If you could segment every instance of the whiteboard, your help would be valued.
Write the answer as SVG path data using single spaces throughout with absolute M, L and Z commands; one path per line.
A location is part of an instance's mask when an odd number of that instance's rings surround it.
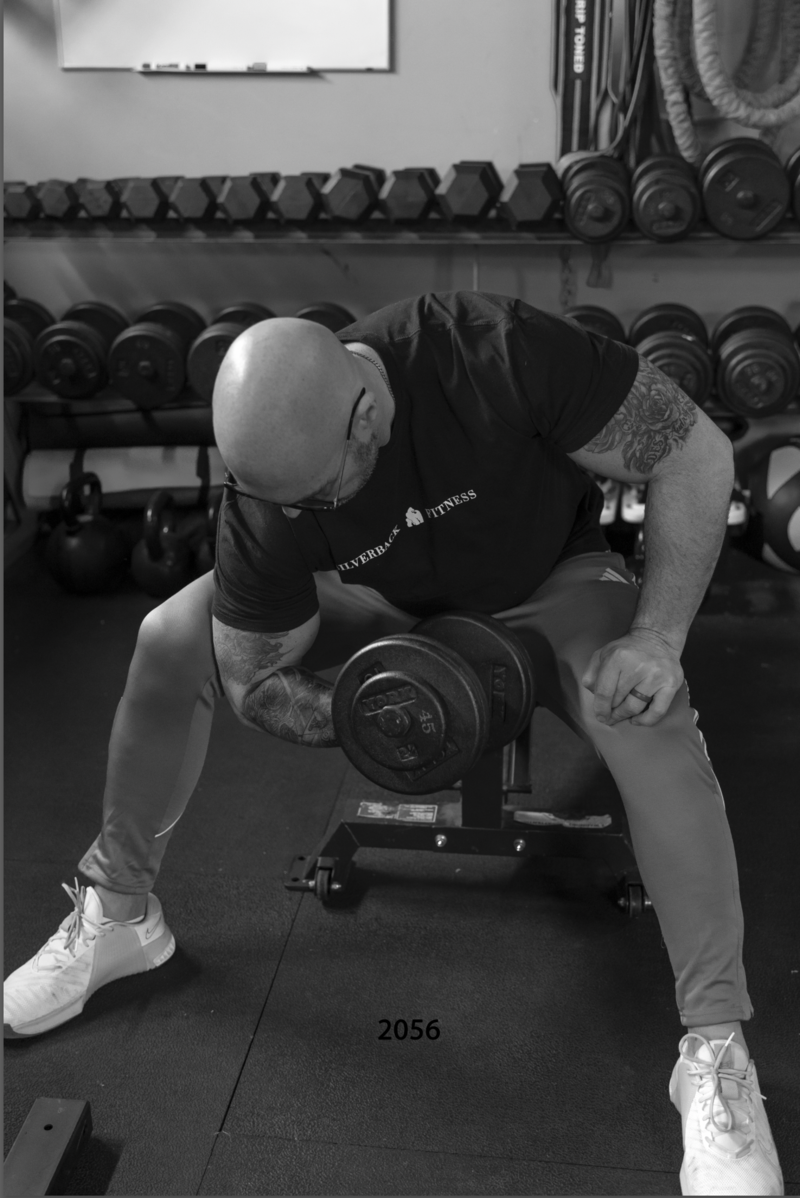
M 251 74 L 316 70 L 390 70 L 390 0 L 159 0 L 55 0 L 60 65 L 64 69 L 120 69 L 182 73 L 241 72 Z

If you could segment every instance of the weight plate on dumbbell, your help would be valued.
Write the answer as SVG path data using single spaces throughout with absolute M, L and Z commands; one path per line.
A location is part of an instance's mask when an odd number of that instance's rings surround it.
M 34 351 L 36 375 L 42 386 L 64 399 L 88 399 L 104 387 L 107 381 L 106 360 L 108 345 L 90 325 L 77 321 L 63 320 L 44 330 L 36 340 Z
M 632 181 L 632 206 L 634 222 L 643 234 L 656 241 L 670 242 L 687 236 L 697 224 L 701 214 L 701 201 L 698 187 L 690 167 L 680 157 L 654 156 L 642 162 L 634 173 Z
M 579 305 L 568 309 L 563 313 L 564 317 L 574 320 L 584 328 L 590 332 L 598 334 L 622 343 L 626 342 L 625 332 L 622 324 L 617 316 L 606 309 L 599 306 L 589 305 Z
M 723 403 L 736 413 L 748 416 L 764 417 L 782 412 L 796 397 L 800 388 L 800 355 L 794 342 L 781 333 L 763 327 L 755 338 L 751 329 L 742 329 L 730 335 L 721 346 L 717 363 L 717 392 Z
M 658 332 L 675 332 L 695 337 L 705 347 L 708 343 L 708 333 L 703 319 L 694 311 L 688 307 L 675 303 L 663 303 L 642 311 L 632 323 L 628 336 L 630 345 L 637 346 L 640 341 Z
M 355 317 L 348 311 L 336 303 L 321 302 L 306 306 L 296 313 L 297 318 L 309 320 L 322 324 L 334 333 L 339 331 L 355 321 Z
M 212 401 L 214 385 L 223 360 L 231 345 L 244 331 L 242 324 L 229 321 L 219 321 L 210 326 L 201 333 L 192 344 L 187 359 L 187 374 L 191 388 L 209 405 Z
M 419 676 L 396 670 L 389 670 L 367 679 L 359 688 L 352 702 L 350 714 L 350 729 L 361 750 L 381 766 L 400 771 L 415 770 L 428 766 L 439 756 L 444 745 L 447 728 L 447 720 L 444 705 L 434 688 Z
M 6 317 L 4 321 L 4 393 L 7 399 L 22 391 L 34 378 L 34 341 L 23 326 Z
M 365 776 L 389 790 L 407 794 L 427 794 L 453 785 L 478 759 L 486 742 L 489 719 L 488 703 L 480 681 L 471 667 L 453 651 L 433 640 L 411 633 L 382 638 L 358 651 L 344 666 L 333 689 L 332 710 L 337 736 L 346 755 Z M 377 722 L 383 712 L 383 727 Z
M 779 159 L 769 147 L 753 139 L 742 137 L 714 148 L 704 160 L 700 173 L 701 187 L 707 219 L 717 231 L 733 239 L 748 240 L 760 237 L 771 231 L 786 214 L 790 198 L 790 185 Z
M 792 334 L 789 324 L 780 314 L 769 308 L 754 305 L 735 309 L 722 318 L 715 327 L 710 341 L 713 352 L 718 353 L 727 339 L 733 335 L 745 330 L 768 330 L 779 333 L 791 340 Z
M 189 346 L 205 327 L 205 323 L 195 310 L 189 306 L 180 302 L 165 301 L 151 306 L 139 316 L 137 323 L 156 323 L 164 325 L 179 337 L 187 350 Z
M 486 750 L 497 748 L 514 741 L 531 723 L 535 701 L 533 668 L 525 646 L 514 632 L 499 621 L 477 613 L 465 612 L 449 612 L 426 618 L 414 627 L 413 634 L 429 637 L 453 650 L 470 665 L 477 675 L 486 696 L 490 714 L 489 729 Z
M 244 302 L 229 306 L 224 309 L 215 317 L 214 324 L 221 323 L 236 323 L 246 327 L 275 317 L 275 313 L 261 304 L 253 302 Z
M 565 194 L 564 217 L 566 225 L 575 236 L 588 243 L 599 243 L 613 239 L 622 231 L 630 216 L 629 182 L 626 168 L 621 162 L 605 157 L 593 155 L 571 161 L 561 178 Z
M 677 384 L 685 394 L 700 406 L 709 398 L 713 381 L 713 366 L 710 354 L 696 337 L 676 331 L 655 332 L 638 341 L 636 347 L 638 352 Z
M 7 301 L 4 305 L 4 315 L 23 327 L 34 341 L 44 329 L 55 322 L 55 318 L 44 306 L 33 300 L 19 297 Z
M 73 305 L 62 317 L 62 321 L 76 321 L 90 326 L 101 336 L 108 349 L 117 336 L 129 326 L 129 322 L 118 310 L 107 304 L 93 301 L 87 301 Z
M 109 353 L 108 370 L 110 380 L 120 393 L 140 407 L 149 409 L 160 406 L 176 398 L 183 388 L 186 380 L 185 370 L 186 348 L 182 340 L 165 324 L 143 322 L 131 326 L 116 338 Z

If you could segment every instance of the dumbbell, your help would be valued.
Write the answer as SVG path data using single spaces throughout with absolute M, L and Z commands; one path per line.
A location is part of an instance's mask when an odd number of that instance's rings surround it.
M 279 173 L 267 173 L 244 176 L 228 177 L 224 180 L 217 199 L 218 212 L 231 223 L 238 222 L 256 222 L 266 220 L 271 212 L 271 197 L 280 179 Z
M 36 187 L 36 194 L 41 207 L 42 216 L 46 219 L 61 221 L 73 220 L 79 217 L 81 213 L 81 203 L 76 185 L 72 182 L 55 179 L 51 179 L 40 183 Z
M 436 199 L 443 214 L 448 221 L 460 223 L 473 223 L 486 219 L 497 204 L 503 191 L 503 186 L 495 165 L 489 160 L 464 160 L 452 165 L 436 189 Z
M 700 182 L 706 216 L 710 224 L 722 235 L 736 240 L 750 240 L 763 236 L 772 230 L 785 216 L 790 200 L 790 183 L 778 157 L 768 145 L 754 138 L 737 138 L 719 144 L 707 154 L 700 168 Z
M 176 175 L 169 177 L 143 178 L 136 177 L 128 179 L 121 183 L 120 194 L 121 212 L 127 217 L 135 221 L 148 221 L 159 222 L 167 219 L 171 216 L 170 199 L 180 178 Z
M 791 204 L 794 214 L 796 220 L 800 221 L 800 146 L 788 160 L 785 168 L 786 174 L 790 184 L 791 192 Z
M 531 722 L 535 700 L 533 670 L 525 647 L 513 632 L 489 616 L 460 611 L 430 617 L 417 624 L 410 633 L 384 637 L 358 651 L 344 666 L 333 689 L 332 714 L 337 737 L 347 757 L 365 776 L 389 790 L 405 794 L 428 794 L 451 786 L 487 752 L 514 741 Z
M 436 190 L 441 181 L 437 171 L 429 167 L 424 168 L 405 168 L 389 173 L 380 191 L 378 201 L 381 212 L 393 223 L 412 223 L 426 219 L 437 207 Z
M 678 155 L 657 155 L 645 159 L 635 169 L 631 183 L 633 220 L 639 230 L 650 239 L 660 242 L 671 242 L 686 237 L 696 226 L 701 216 L 702 206 L 694 169 Z
M 55 322 L 55 318 L 49 310 L 43 305 L 34 300 L 22 297 L 15 296 L 4 303 L 4 316 L 22 327 L 34 342 L 41 332 Z
M 606 309 L 599 306 L 589 305 L 577 305 L 566 310 L 563 316 L 575 321 L 588 331 L 625 344 L 627 340 L 624 328 L 618 317 Z
M 621 161 L 602 156 L 593 155 L 589 157 L 574 159 L 564 170 L 561 181 L 564 192 L 564 217 L 567 227 L 574 236 L 587 243 L 602 243 L 617 237 L 625 227 L 630 217 L 630 187 L 627 169 Z
M 738 309 L 724 316 L 713 331 L 711 347 L 716 357 L 716 388 L 719 399 L 733 412 L 750 417 L 764 417 L 784 411 L 797 395 L 800 388 L 800 354 L 789 325 L 776 311 L 763 307 L 751 306 Z
M 41 385 L 59 397 L 71 400 L 87 399 L 99 392 L 108 383 L 107 361 L 110 348 L 115 339 L 128 327 L 128 320 L 115 309 L 107 304 L 90 301 L 76 304 L 66 311 L 61 320 L 48 326 L 36 339 L 34 350 L 35 373 Z
M 271 196 L 272 210 L 282 223 L 306 224 L 317 220 L 323 211 L 322 188 L 331 176 L 327 173 L 304 172 L 299 174 L 284 176 L 279 179 Z
M 386 179 L 385 172 L 379 168 L 357 164 L 350 168 L 340 168 L 323 185 L 320 192 L 324 209 L 328 216 L 335 220 L 350 223 L 356 223 L 366 220 L 377 209 L 379 193 Z
M 183 389 L 186 381 L 186 361 L 189 348 L 205 327 L 199 315 L 187 305 L 175 302 L 163 302 L 149 308 L 114 340 L 108 356 L 109 382 L 125 397 L 133 401 L 138 407 L 147 409 L 161 406 L 176 398 Z
M 516 168 L 506 182 L 499 199 L 498 212 L 514 229 L 532 228 L 551 220 L 560 208 L 563 199 L 560 180 L 550 163 L 522 164 Z
M 709 397 L 713 382 L 713 363 L 708 348 L 708 334 L 702 318 L 691 309 L 679 304 L 660 304 L 643 311 L 632 323 L 628 337 L 629 343 L 666 375 L 675 381 L 684 393 L 698 405 L 702 405 Z
M 81 178 L 75 181 L 75 189 L 78 197 L 81 213 L 90 219 L 97 220 L 116 220 L 122 215 L 122 198 L 123 182 L 118 180 L 98 180 L 86 178 Z
M 188 541 L 178 533 L 178 515 L 171 492 L 161 488 L 151 496 L 144 510 L 142 537 L 134 547 L 131 559 L 131 572 L 138 586 L 152 597 L 165 598 L 174 594 L 192 581 L 195 575 L 191 551 Z
M 60 498 L 60 521 L 50 533 L 45 549 L 45 561 L 54 579 L 68 592 L 80 594 L 102 593 L 116 589 L 124 579 L 127 570 L 128 548 L 124 535 L 113 523 L 99 514 L 102 500 L 102 489 L 98 475 L 88 472 L 75 477 L 63 488 Z
M 45 307 L 36 301 L 19 297 L 15 295 L 6 298 L 4 306 L 4 394 L 8 397 L 18 394 L 28 386 L 35 376 L 35 341 L 42 331 L 54 323 L 54 317 Z
M 187 360 L 187 376 L 192 389 L 207 403 L 211 403 L 215 381 L 224 357 L 234 340 L 247 328 L 256 323 L 273 318 L 276 314 L 264 306 L 255 303 L 244 302 L 223 309 L 209 326 L 201 332 L 191 345 Z
M 181 221 L 201 222 L 213 219 L 216 214 L 218 198 L 225 181 L 225 176 L 208 176 L 204 177 L 179 177 L 171 193 L 169 203 L 170 209 Z
M 24 182 L 4 182 L 4 214 L 10 220 L 28 221 L 38 219 L 41 215 L 41 206 L 33 186 Z
M 297 318 L 313 321 L 323 325 L 331 331 L 335 333 L 353 323 L 356 318 L 347 310 L 337 304 L 323 301 L 305 306 L 295 314 Z

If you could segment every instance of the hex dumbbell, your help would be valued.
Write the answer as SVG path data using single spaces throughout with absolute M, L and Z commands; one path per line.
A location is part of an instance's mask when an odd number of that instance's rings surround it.
M 503 186 L 494 164 L 487 160 L 463 160 L 451 166 L 436 190 L 436 199 L 443 214 L 447 220 L 459 223 L 475 223 L 486 219 L 496 206 L 503 191 Z
M 337 170 L 326 182 L 321 189 L 321 195 L 323 206 L 328 216 L 335 220 L 352 224 L 364 221 L 376 210 L 380 191 L 385 181 L 385 172 L 379 168 L 357 164 L 353 167 Z
M 441 181 L 437 171 L 431 167 L 405 168 L 390 173 L 384 183 L 379 194 L 379 209 L 393 223 L 414 223 L 425 219 L 437 209 L 436 190 Z
M 549 221 L 556 215 L 563 201 L 561 184 L 555 171 L 548 162 L 519 165 L 507 180 L 499 199 L 498 212 L 514 229 L 533 228 Z
M 318 219 L 323 212 L 322 188 L 331 176 L 326 173 L 305 172 L 299 174 L 280 177 L 271 196 L 272 210 L 281 222 L 300 225 L 310 223 Z

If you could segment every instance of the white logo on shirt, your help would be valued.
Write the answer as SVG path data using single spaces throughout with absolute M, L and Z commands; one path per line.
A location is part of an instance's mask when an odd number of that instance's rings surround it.
M 425 521 L 422 515 L 417 509 L 410 507 L 407 511 L 405 515 L 407 527 L 421 524 Z
M 471 489 L 465 492 L 452 496 L 433 508 L 426 508 L 425 511 L 429 519 L 434 519 L 450 511 L 456 506 L 468 502 L 477 498 L 476 492 Z

